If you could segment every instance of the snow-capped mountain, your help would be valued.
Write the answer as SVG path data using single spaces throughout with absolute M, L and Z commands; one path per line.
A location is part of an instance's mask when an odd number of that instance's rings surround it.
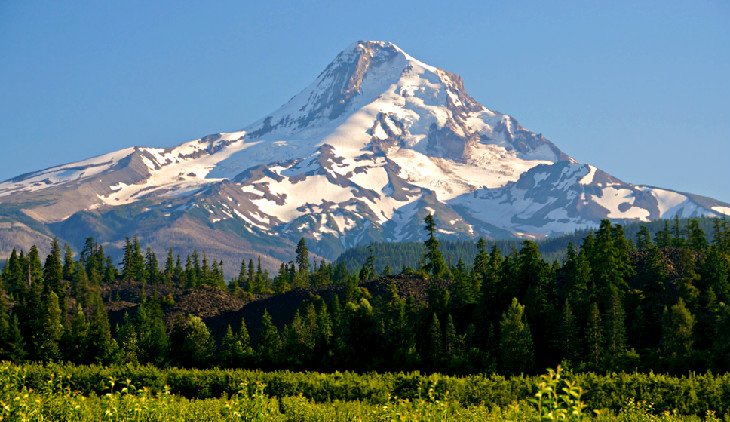
M 444 236 L 547 236 L 596 225 L 602 218 L 626 220 L 730 214 L 730 205 L 708 198 L 624 182 L 590 165 L 580 164 L 542 136 L 525 129 L 512 117 L 487 108 L 468 95 L 459 76 L 428 65 L 412 57 L 391 42 L 357 42 L 339 54 L 309 86 L 276 111 L 240 131 L 211 135 L 167 149 L 134 147 L 79 162 L 30 173 L 0 183 L 0 253 L 16 246 L 28 247 L 28 242 L 41 242 L 55 236 L 77 243 L 75 236 L 89 233 L 113 246 L 134 233 L 159 248 L 169 244 L 184 249 L 201 248 L 225 257 L 247 252 L 277 259 L 288 258 L 290 242 L 304 235 L 316 240 L 315 252 L 333 259 L 343 248 L 376 240 L 420 240 L 424 215 L 435 211 Z

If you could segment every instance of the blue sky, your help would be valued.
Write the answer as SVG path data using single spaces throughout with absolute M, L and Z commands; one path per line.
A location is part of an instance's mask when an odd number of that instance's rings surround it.
M 169 146 L 210 133 L 240 129 L 279 106 L 311 82 L 338 52 L 358 39 L 390 40 L 421 61 L 461 74 L 470 94 L 488 107 L 513 115 L 527 128 L 542 133 L 579 161 L 591 163 L 626 181 L 654 185 L 707 195 L 730 203 L 730 2 L 724 1 L 561 1 L 345 2 L 341 1 L 197 2 L 100 1 L 46 2 L 0 0 L 0 179 L 133 145 Z

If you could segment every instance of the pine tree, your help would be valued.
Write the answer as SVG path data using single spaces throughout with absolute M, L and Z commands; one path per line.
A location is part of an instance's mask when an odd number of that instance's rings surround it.
M 27 279 L 29 286 L 44 286 L 43 267 L 39 256 L 39 252 L 35 245 L 30 248 L 27 259 L 28 265 Z
M 436 226 L 434 216 L 429 213 L 424 220 L 426 229 L 428 233 L 428 237 L 424 244 L 426 246 L 426 250 L 424 270 L 435 278 L 440 279 L 449 277 L 448 270 L 445 260 L 441 252 L 439 243 L 435 236 Z
M 570 302 L 566 299 L 563 310 L 562 324 L 560 334 L 561 347 L 560 348 L 563 358 L 574 364 L 577 363 L 581 355 L 581 348 L 580 339 L 575 318 L 572 309 Z
M 120 347 L 120 355 L 119 359 L 120 363 L 137 365 L 139 362 L 139 355 L 140 353 L 137 334 L 134 324 L 127 313 L 125 313 L 123 323 L 119 326 L 116 329 L 117 340 Z
M 481 236 L 477 242 L 477 253 L 474 259 L 473 266 L 473 271 L 476 277 L 480 283 L 483 283 L 486 277 L 488 269 L 489 261 L 489 255 L 486 250 L 486 241 Z
M 452 315 L 448 313 L 446 324 L 444 328 L 443 344 L 445 356 L 453 361 L 459 357 L 461 346 L 460 348 L 459 339 L 454 322 Z
M 361 282 L 369 281 L 373 279 L 377 276 L 375 269 L 375 261 L 374 250 L 371 244 L 368 247 L 368 256 L 359 273 L 359 278 Z
M 64 247 L 64 252 L 63 275 L 63 280 L 71 280 L 75 271 L 75 267 L 76 263 L 74 260 L 74 255 L 73 251 L 67 243 Z
M 170 248 L 167 253 L 167 256 L 165 262 L 165 266 L 163 271 L 164 283 L 169 286 L 172 285 L 173 280 L 175 275 L 175 265 L 174 256 L 172 248 Z
M 17 250 L 14 248 L 3 270 L 3 276 L 5 288 L 9 294 L 13 294 L 24 291 L 25 280 L 23 276 L 23 265 L 20 259 L 19 259 Z
M 257 258 L 257 264 L 255 276 L 255 281 L 256 289 L 261 292 L 266 292 L 269 290 L 268 281 L 268 271 L 265 272 L 262 267 L 261 258 L 259 255 Z
M 242 317 L 241 321 L 240 328 L 236 336 L 236 340 L 241 344 L 242 355 L 239 357 L 238 364 L 242 366 L 247 366 L 251 364 L 254 356 L 254 351 L 251 346 L 251 339 L 244 319 Z
M 605 314 L 605 326 L 606 354 L 614 361 L 625 353 L 626 349 L 626 338 L 625 317 L 624 310 L 618 289 L 612 288 L 610 304 Z
M 663 229 L 658 232 L 655 236 L 655 241 L 658 248 L 662 249 L 666 248 L 670 246 L 672 242 L 671 233 L 669 228 L 669 224 L 668 220 L 665 220 Z
M 169 350 L 170 344 L 165 325 L 164 316 L 160 303 L 157 299 L 153 298 L 152 299 L 143 301 L 139 308 L 136 323 L 136 331 L 138 338 L 139 358 L 141 362 L 155 364 L 159 366 L 166 362 Z
M 585 321 L 588 315 L 590 298 L 592 293 L 590 290 L 591 280 L 591 269 L 584 250 L 576 253 L 571 242 L 567 250 L 567 258 L 563 270 L 566 280 L 566 297 L 579 321 Z
M 265 366 L 273 366 L 278 364 L 279 360 L 281 345 L 281 341 L 278 329 L 273 323 L 270 315 L 267 310 L 265 310 L 261 322 L 261 336 L 258 347 L 256 351 L 261 364 Z
M 134 277 L 133 270 L 133 248 L 130 239 L 127 237 L 125 240 L 125 245 L 123 249 L 122 270 L 122 279 L 125 281 L 132 281 Z
M 681 365 L 683 361 L 689 358 L 693 349 L 693 331 L 695 324 L 695 318 L 687 308 L 684 301 L 680 298 L 677 303 L 664 313 L 664 320 L 662 332 L 662 343 L 664 354 L 667 357 L 676 365 Z M 686 369 L 681 367 L 677 369 Z
M 654 246 L 652 239 L 651 234 L 647 226 L 642 225 L 639 230 L 636 236 L 636 246 L 639 251 L 644 251 Z
M 317 314 L 317 323 L 315 336 L 314 351 L 315 356 L 319 356 L 321 361 L 327 363 L 331 357 L 331 344 L 333 336 L 333 323 L 329 314 L 326 303 L 322 303 Z
M 224 367 L 231 368 L 239 367 L 241 358 L 243 355 L 243 348 L 241 342 L 237 340 L 230 325 L 228 325 L 226 332 L 221 342 L 220 350 L 218 356 L 220 362 Z
M 13 315 L 12 321 L 5 336 L 6 350 L 6 356 L 13 362 L 21 362 L 26 358 L 27 354 L 25 350 L 26 344 L 21 332 L 19 320 L 17 315 Z
M 296 263 L 298 266 L 298 272 L 308 276 L 309 272 L 309 260 L 308 249 L 304 238 L 300 238 L 296 248 Z
M 59 343 L 63 334 L 63 327 L 61 323 L 61 311 L 58 298 L 55 292 L 51 291 L 45 296 L 45 302 L 47 305 L 45 315 L 45 322 L 41 330 L 35 338 L 35 345 L 38 356 L 41 360 L 48 361 L 57 360 L 60 356 Z
M 66 293 L 63 287 L 63 265 L 61 259 L 61 251 L 59 243 L 57 239 L 54 239 L 52 243 L 50 252 L 45 261 L 43 272 L 44 281 L 49 288 L 56 293 L 60 304 L 64 306 Z
M 65 359 L 79 363 L 89 363 L 89 355 L 87 349 L 87 345 L 89 341 L 89 324 L 80 303 L 76 309 L 74 314 L 71 319 L 68 330 L 65 331 L 63 338 L 63 354 Z
M 249 259 L 247 272 L 246 277 L 246 284 L 251 287 L 252 290 L 256 290 L 255 287 L 256 287 L 254 265 L 253 259 Z M 257 293 L 262 293 L 259 291 L 257 291 Z
M 106 256 L 106 265 L 105 267 L 103 281 L 108 284 L 114 283 L 117 279 L 118 275 L 118 270 L 111 257 L 112 256 Z
M 533 368 L 534 360 L 532 337 L 530 330 L 525 317 L 525 307 L 519 304 L 518 299 L 514 298 L 508 310 L 504 313 L 500 322 L 500 338 L 499 342 L 500 364 L 501 370 L 508 374 L 514 374 L 530 372 Z
M 146 250 L 145 259 L 145 266 L 146 282 L 153 286 L 158 284 L 161 280 L 159 269 L 159 264 L 156 255 L 152 249 L 148 247 Z
M 142 252 L 140 243 L 137 237 L 135 236 L 132 241 L 132 270 L 133 280 L 143 282 L 148 279 L 147 278 L 145 260 L 145 258 Z
M 117 358 L 118 346 L 116 342 L 112 337 L 109 320 L 101 297 L 98 293 L 91 296 L 90 307 L 90 315 L 88 335 L 89 340 L 87 344 L 89 354 L 96 363 L 105 364 L 109 364 L 114 363 Z
M 85 307 L 88 303 L 89 281 L 87 275 L 85 267 L 82 265 L 76 265 L 74 273 L 71 280 L 71 290 L 72 294 L 81 305 Z
M 603 359 L 603 332 L 599 308 L 597 303 L 593 302 L 590 308 L 587 324 L 586 333 L 587 355 L 589 364 L 596 370 L 601 367 Z
M 440 323 L 436 313 L 433 313 L 428 332 L 428 344 L 426 352 L 427 352 L 428 360 L 432 369 L 437 370 L 439 367 L 443 354 L 442 332 Z

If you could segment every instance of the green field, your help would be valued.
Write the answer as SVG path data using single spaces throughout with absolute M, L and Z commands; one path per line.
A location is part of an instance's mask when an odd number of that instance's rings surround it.
M 590 374 L 549 373 L 539 377 L 509 377 L 476 375 L 464 377 L 410 373 L 359 374 L 348 372 L 327 374 L 310 372 L 226 370 L 213 369 L 207 370 L 161 369 L 151 367 L 116 367 L 26 364 L 21 366 L 5 362 L 0 365 L 0 403 L 3 420 L 262 420 L 314 421 L 319 420 L 496 420 L 614 420 L 633 421 L 656 420 L 730 420 L 730 375 L 719 376 L 710 374 L 677 377 L 649 374 L 613 374 L 609 376 Z

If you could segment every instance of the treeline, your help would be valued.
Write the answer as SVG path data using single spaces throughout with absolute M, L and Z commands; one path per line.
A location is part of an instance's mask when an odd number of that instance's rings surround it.
M 507 374 L 532 373 L 561 362 L 574 369 L 588 371 L 653 370 L 679 373 L 694 370 L 728 371 L 730 361 L 730 308 L 726 305 L 730 299 L 730 231 L 725 220 L 714 219 L 710 240 L 697 220 L 667 222 L 653 235 L 645 225 L 629 240 L 622 227 L 603 220 L 597 232 L 587 234 L 579 248 L 569 245 L 564 262 L 548 262 L 540 255 L 537 244 L 528 240 L 505 256 L 496 245 L 478 240 L 473 261 L 448 264 L 435 235 L 437 222 L 432 215 L 425 220 L 427 237 L 420 268 L 399 268 L 402 277 L 427 286 L 427 301 L 421 303 L 392 283 L 386 294 L 373 295 L 362 284 L 393 272 L 376 270 L 377 254 L 372 247 L 359 271 L 350 272 L 344 263 L 311 262 L 304 238 L 297 245 L 295 260 L 283 264 L 273 278 L 251 259 L 242 262 L 240 275 L 226 284 L 219 262 L 195 253 L 183 259 L 169 252 L 161 268 L 153 251 L 143 251 L 137 240 L 128 240 L 120 270 L 93 240 L 89 240 L 77 258 L 55 241 L 43 263 L 36 250 L 13 252 L 2 273 L 0 297 L 0 358 L 85 363 L 150 363 L 161 366 L 208 367 L 212 366 L 333 370 L 420 370 L 452 373 L 497 372 Z M 170 321 L 164 317 L 174 298 L 157 294 L 163 285 L 185 289 L 212 286 L 252 298 L 276 294 L 299 288 L 335 290 L 327 301 L 317 297 L 303 304 L 286 326 L 276 326 L 269 312 L 264 313 L 260 325 L 249 330 L 244 320 L 229 326 L 224 335 L 214 338 L 205 322 L 192 314 Z M 140 283 L 142 292 L 137 311 L 112 328 L 101 295 L 105 284 Z
M 422 266 L 426 246 L 421 242 L 378 242 L 373 244 L 353 247 L 346 250 L 335 260 L 335 264 L 344 263 L 350 271 L 358 271 L 371 253 L 379 258 L 375 262 L 375 269 L 381 274 L 396 271 L 400 271 L 404 268 L 418 268 Z M 566 256 L 567 246 L 571 243 L 578 246 L 588 234 L 594 232 L 594 229 L 584 229 L 568 234 L 537 240 L 541 256 L 547 261 L 564 260 Z M 453 265 L 460 259 L 467 263 L 472 263 L 478 251 L 476 243 L 468 240 L 447 240 L 441 242 L 441 249 L 447 263 Z M 647 229 L 654 235 L 664 229 L 666 221 L 661 220 L 650 222 L 630 222 L 623 226 L 626 238 L 635 239 L 640 230 Z M 520 250 L 523 241 L 516 239 L 506 239 L 493 242 L 503 255 L 508 255 L 514 250 Z M 707 233 L 711 242 L 715 218 L 703 217 L 696 220 L 702 230 Z M 676 218 L 673 224 L 687 225 L 689 220 Z

